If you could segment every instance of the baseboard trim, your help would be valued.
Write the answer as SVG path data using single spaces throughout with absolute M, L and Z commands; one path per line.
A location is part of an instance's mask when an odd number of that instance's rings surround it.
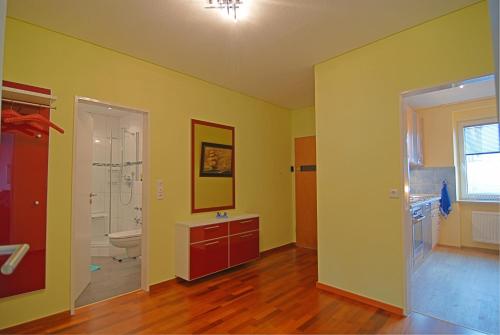
M 402 308 L 382 302 L 366 297 L 347 291 L 337 288 L 318 282 L 317 281 L 316 287 L 321 290 L 341 296 L 355 301 L 381 309 L 400 316 L 404 316 L 404 312 Z
M 453 249 L 462 250 L 467 250 L 492 254 L 499 255 L 500 253 L 500 247 L 497 249 L 484 248 L 475 246 L 460 246 L 441 244 L 439 243 L 435 246 L 438 247 L 449 248 Z
M 277 247 L 263 251 L 260 253 L 261 257 L 265 257 L 271 254 L 282 251 L 290 249 L 297 247 L 296 246 L 295 242 L 293 242 Z
M 154 293 L 159 290 L 163 289 L 172 285 L 173 284 L 182 282 L 183 280 L 179 278 L 176 277 L 171 279 L 154 284 L 150 285 L 149 290 L 150 293 Z
M 12 333 L 21 332 L 25 326 L 29 326 L 33 323 L 38 323 L 42 322 L 44 323 L 38 326 L 45 327 L 56 321 L 72 317 L 69 310 L 68 310 L 61 312 L 57 313 L 40 318 L 29 321 L 5 328 L 0 330 L 1 333 Z

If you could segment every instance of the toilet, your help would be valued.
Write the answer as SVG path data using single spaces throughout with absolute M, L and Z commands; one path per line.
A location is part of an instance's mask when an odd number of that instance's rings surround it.
M 132 230 L 118 232 L 109 234 L 109 240 L 112 245 L 119 248 L 126 248 L 126 253 L 128 258 L 135 258 L 141 255 L 141 245 L 142 229 L 136 229 Z M 120 261 L 123 259 L 115 258 Z

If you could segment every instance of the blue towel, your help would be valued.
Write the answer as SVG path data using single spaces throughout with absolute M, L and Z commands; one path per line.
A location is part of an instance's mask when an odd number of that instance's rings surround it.
M 443 182 L 443 185 L 441 190 L 440 209 L 441 214 L 446 218 L 448 216 L 452 209 L 451 207 L 451 203 L 446 182 Z

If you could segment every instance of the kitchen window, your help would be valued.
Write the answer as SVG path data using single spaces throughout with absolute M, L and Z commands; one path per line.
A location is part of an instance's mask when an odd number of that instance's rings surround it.
M 459 125 L 458 133 L 460 188 L 460 200 L 485 201 L 500 201 L 500 154 L 499 125 L 498 120 L 484 120 L 472 122 L 466 122 Z

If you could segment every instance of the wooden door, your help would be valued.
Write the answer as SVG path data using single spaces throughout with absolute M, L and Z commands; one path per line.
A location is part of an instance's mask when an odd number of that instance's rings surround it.
M 296 242 L 298 246 L 315 249 L 317 248 L 317 204 L 316 181 L 316 140 L 315 136 L 295 138 L 295 190 L 296 212 Z

